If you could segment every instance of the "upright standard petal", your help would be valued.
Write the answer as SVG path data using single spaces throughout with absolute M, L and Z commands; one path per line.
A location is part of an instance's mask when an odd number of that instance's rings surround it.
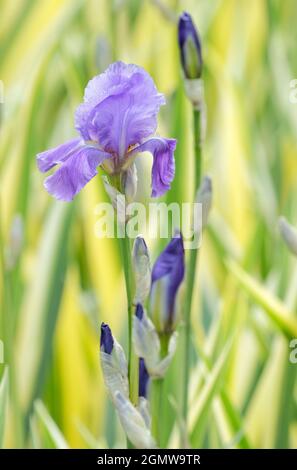
M 176 318 L 176 298 L 180 285 L 183 280 L 185 271 L 184 258 L 184 253 L 183 240 L 181 234 L 177 234 L 170 242 L 155 262 L 152 272 L 152 285 L 150 299 L 151 308 L 155 324 L 163 331 L 168 332 L 172 332 Z
M 99 75 L 89 82 L 84 97 L 84 103 L 79 106 L 76 112 L 76 128 L 85 140 L 96 140 L 105 151 L 111 152 L 123 158 L 129 147 L 137 144 L 154 133 L 157 126 L 157 116 L 160 106 L 165 103 L 163 95 L 158 92 L 152 79 L 144 69 L 132 64 L 127 65 L 121 62 L 117 62 L 109 67 L 104 74 Z
M 110 155 L 101 151 L 94 147 L 86 145 L 80 145 L 68 154 L 64 159 L 60 161 L 61 165 L 56 172 L 45 180 L 44 185 L 47 191 L 57 199 L 64 201 L 71 201 L 74 197 L 97 173 L 97 168 L 105 159 L 110 157 Z
M 175 170 L 174 151 L 176 147 L 176 139 L 169 139 L 158 137 L 154 137 L 141 144 L 130 152 L 131 155 L 135 153 L 147 151 L 153 154 L 152 179 L 152 197 L 157 197 L 161 196 L 170 189 L 170 185 L 174 178 Z

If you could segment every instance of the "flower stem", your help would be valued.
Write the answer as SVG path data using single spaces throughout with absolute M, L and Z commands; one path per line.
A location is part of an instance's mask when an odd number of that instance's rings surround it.
M 133 355 L 132 342 L 132 337 L 133 315 L 134 311 L 133 304 L 133 280 L 131 260 L 131 252 L 130 241 L 125 232 L 125 238 L 119 238 L 123 266 L 125 279 L 126 290 L 128 310 L 128 354 L 129 392 L 130 399 L 133 404 L 137 406 L 138 400 L 138 381 L 139 383 L 138 370 L 139 366 L 138 363 L 138 359 L 134 353 Z
M 124 272 L 126 290 L 128 314 L 128 366 L 129 388 L 129 398 L 134 405 L 138 404 L 139 373 L 139 361 L 137 357 L 133 352 L 132 345 L 133 308 L 133 282 L 131 258 L 131 252 L 130 241 L 125 231 L 125 237 L 117 239 L 119 240 L 121 255 Z M 127 448 L 131 449 L 134 447 L 131 442 L 127 438 Z
M 139 361 L 135 354 L 133 354 L 132 343 L 132 333 L 133 321 L 134 307 L 133 303 L 134 287 L 132 265 L 130 240 L 128 236 L 127 237 L 126 223 L 121 228 L 122 232 L 118 238 L 120 248 L 122 263 L 124 272 L 127 300 L 128 322 L 128 365 L 129 387 L 129 398 L 134 405 L 138 405 L 139 372 Z M 114 175 L 111 179 L 114 187 L 123 194 L 125 193 L 122 184 L 121 175 Z
M 161 416 L 162 394 L 164 378 L 156 378 L 152 380 L 151 387 L 151 402 L 152 424 L 152 434 L 156 441 L 158 447 L 160 447 L 160 442 L 161 438 L 160 433 Z
M 152 427 L 152 434 L 156 441 L 158 448 L 161 444 L 161 425 L 163 421 L 162 416 L 162 402 L 163 388 L 164 378 L 153 378 L 151 385 L 151 405 Z M 170 334 L 165 333 L 159 335 L 160 339 L 160 355 L 163 359 L 168 353 L 168 346 L 170 339 Z
M 197 109 L 194 109 L 193 112 L 194 134 L 194 147 L 195 169 L 195 186 L 194 190 L 197 191 L 198 187 L 200 186 L 201 178 L 202 161 L 201 148 L 201 111 Z
M 186 429 L 187 428 L 188 414 L 188 390 L 189 384 L 190 362 L 191 329 L 191 314 L 193 295 L 193 291 L 195 283 L 196 268 L 197 264 L 198 252 L 196 248 L 189 250 L 189 255 L 187 271 L 185 301 L 185 322 L 184 345 L 184 365 L 183 398 L 183 404 L 182 411 Z M 194 147 L 195 169 L 195 185 L 194 190 L 197 191 L 201 181 L 201 114 L 200 110 L 193 109 L 194 138 Z

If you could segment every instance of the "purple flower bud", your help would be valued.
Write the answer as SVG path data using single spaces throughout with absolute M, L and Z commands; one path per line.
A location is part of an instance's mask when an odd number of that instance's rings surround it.
M 144 312 L 143 307 L 139 302 L 136 307 L 135 315 L 136 315 L 139 320 L 142 320 Z
M 143 358 L 139 358 L 139 397 L 143 397 L 146 398 L 147 396 L 147 388 L 149 379 L 149 375 Z M 135 313 L 136 317 L 140 320 L 142 320 L 144 313 L 143 307 L 139 302 L 136 307 Z
M 101 330 L 100 345 L 101 351 L 102 351 L 108 354 L 111 354 L 113 349 L 114 343 L 114 341 L 110 327 L 107 324 L 103 323 L 101 325 Z
M 179 233 L 171 240 L 154 264 L 152 272 L 152 285 L 150 297 L 150 306 L 153 319 L 157 329 L 160 332 L 172 333 L 175 325 L 177 315 L 176 312 L 176 298 L 180 285 L 183 280 L 185 271 L 184 258 L 184 251 L 182 235 Z
M 191 17 L 189 13 L 183 12 L 179 18 L 178 29 L 178 37 L 180 52 L 181 63 L 183 68 L 184 74 L 187 79 L 200 79 L 202 72 L 202 64 L 203 66 L 201 47 L 199 36 Z
M 148 387 L 149 379 L 149 375 L 143 358 L 140 358 L 139 361 L 139 397 L 143 397 L 146 398 L 147 396 Z

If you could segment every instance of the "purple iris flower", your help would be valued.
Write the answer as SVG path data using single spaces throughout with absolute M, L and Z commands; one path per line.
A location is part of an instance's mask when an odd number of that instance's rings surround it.
M 103 323 L 102 322 L 101 326 L 100 349 L 107 354 L 111 354 L 113 349 L 114 343 L 114 341 L 110 327 L 107 324 Z
M 47 177 L 44 183 L 46 190 L 56 198 L 65 201 L 70 201 L 97 173 L 97 169 L 99 165 L 109 174 L 118 174 L 126 171 L 133 162 L 138 153 L 148 151 L 153 155 L 152 178 L 152 197 L 162 196 L 170 187 L 175 172 L 174 153 L 177 140 L 162 138 L 154 135 L 157 127 L 157 117 L 160 106 L 165 104 L 164 95 L 159 93 L 150 75 L 142 68 L 132 64 L 126 64 L 122 62 L 115 62 L 109 66 L 105 72 L 93 78 L 88 84 L 85 90 L 84 101 L 76 110 L 75 119 L 75 127 L 80 136 L 57 147 L 38 154 L 37 163 L 40 172 L 46 172 L 57 165 L 60 167 L 52 175 Z
M 174 328 L 177 315 L 176 312 L 176 297 L 180 286 L 183 280 L 185 272 L 183 238 L 179 232 L 169 243 L 157 259 L 152 270 L 152 284 L 150 296 L 150 304 L 153 318 L 157 329 L 161 332 L 171 333 Z
M 139 358 L 139 397 L 143 397 L 146 398 L 147 396 L 148 387 L 149 379 L 149 375 L 143 358 Z M 144 313 L 143 307 L 139 302 L 136 306 L 135 314 L 139 320 L 142 320 Z
M 200 39 L 197 31 L 193 22 L 190 14 L 184 11 L 179 18 L 178 31 L 178 38 L 179 42 L 180 54 L 181 61 L 185 76 L 188 79 L 197 79 L 201 77 L 203 61 L 202 60 L 202 56 Z

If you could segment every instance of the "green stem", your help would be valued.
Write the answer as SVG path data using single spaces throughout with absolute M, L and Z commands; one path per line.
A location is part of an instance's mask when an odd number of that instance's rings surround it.
M 185 322 L 184 345 L 184 364 L 183 399 L 182 412 L 186 428 L 187 428 L 188 414 L 188 390 L 189 384 L 190 362 L 191 329 L 191 316 L 192 304 L 198 254 L 197 249 L 190 249 L 187 270 L 185 301 Z M 195 169 L 195 182 L 194 190 L 196 192 L 200 185 L 201 179 L 201 115 L 200 111 L 194 109 L 193 114 L 194 136 L 194 147 Z
M 126 224 L 124 225 L 123 231 L 118 239 L 120 248 L 125 281 L 127 301 L 128 321 L 128 365 L 129 387 L 129 396 L 131 401 L 134 405 L 138 405 L 139 370 L 139 362 L 137 356 L 133 354 L 132 341 L 133 313 L 134 314 L 133 296 L 134 290 L 132 263 L 130 240 L 127 235 Z M 124 193 L 121 182 L 121 175 L 114 175 L 112 179 L 112 183 L 123 195 Z
M 133 317 L 134 311 L 133 298 L 134 288 L 132 262 L 130 240 L 128 236 L 127 237 L 126 223 L 124 224 L 123 231 L 118 238 L 120 249 L 123 268 L 124 272 L 126 292 L 128 317 L 128 367 L 129 389 L 129 397 L 132 403 L 136 406 L 138 403 L 139 379 L 139 358 L 133 353 L 132 342 Z M 119 174 L 110 178 L 114 187 L 116 187 L 123 195 L 124 193 L 121 181 L 121 175 Z M 133 446 L 127 439 L 127 448 L 133 448 Z
M 126 290 L 128 310 L 128 362 L 129 384 L 129 394 L 131 402 L 136 406 L 138 402 L 138 359 L 134 353 L 133 355 L 132 340 L 132 332 L 134 308 L 133 305 L 133 277 L 131 259 L 131 252 L 130 241 L 125 232 L 124 238 L 119 238 L 123 266 L 125 279 Z
M 193 111 L 194 143 L 194 147 L 195 169 L 195 184 L 194 191 L 197 191 L 198 187 L 200 186 L 201 178 L 202 161 L 201 146 L 201 114 L 200 110 L 198 110 L 194 109 Z
M 152 434 L 156 441 L 158 448 L 161 444 L 161 426 L 163 421 L 162 416 L 162 402 L 163 388 L 164 378 L 156 378 L 152 380 L 151 389 L 151 405 L 152 427 Z M 171 334 L 163 333 L 159 333 L 160 341 L 160 347 L 161 345 L 160 353 L 161 359 L 165 357 L 168 353 L 168 346 L 170 339 Z
M 151 387 L 151 403 L 152 425 L 152 434 L 156 441 L 158 447 L 160 447 L 161 436 L 160 433 L 161 416 L 162 404 L 162 395 L 164 378 L 156 378 L 152 380 Z
M 134 405 L 138 405 L 139 369 L 139 361 L 137 356 L 133 353 L 132 342 L 133 312 L 134 314 L 133 301 L 133 277 L 131 259 L 131 252 L 130 241 L 126 234 L 126 229 L 124 238 L 119 238 L 120 248 L 124 273 L 127 299 L 128 321 L 128 366 L 129 388 L 129 398 Z M 131 449 L 134 447 L 131 442 L 127 438 L 127 448 Z

